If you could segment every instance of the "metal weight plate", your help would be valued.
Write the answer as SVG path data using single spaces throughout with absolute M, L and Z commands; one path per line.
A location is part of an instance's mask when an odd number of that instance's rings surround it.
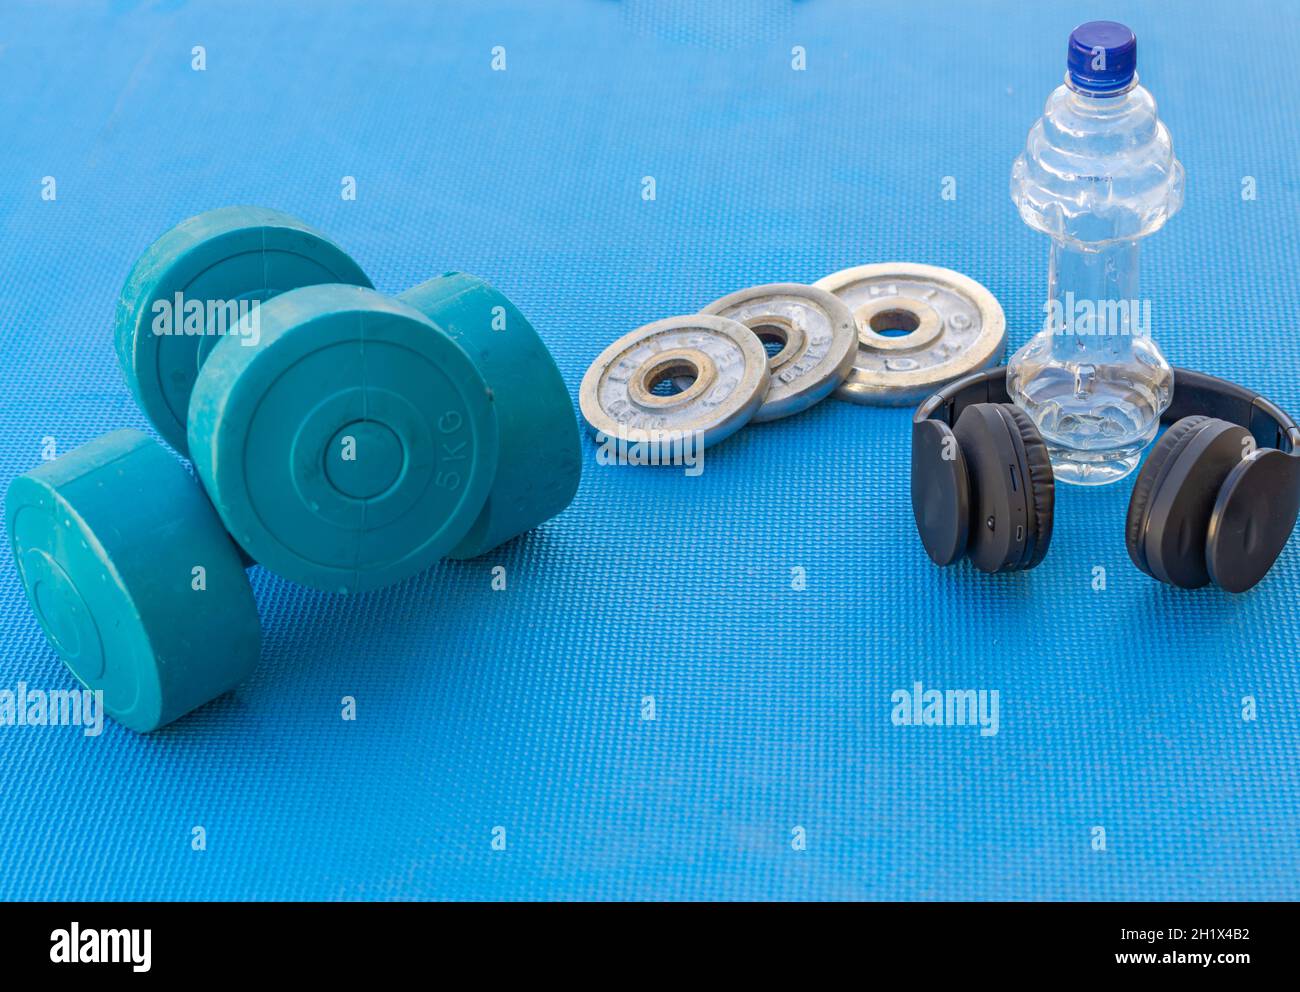
M 131 391 L 159 434 L 183 456 L 187 453 L 186 425 L 189 400 L 199 369 L 221 336 L 237 323 L 234 318 L 283 291 L 320 283 L 344 283 L 370 287 L 369 279 L 342 249 L 297 219 L 277 211 L 255 207 L 229 207 L 210 211 L 181 222 L 147 249 L 129 274 L 117 307 L 115 338 L 117 355 Z
M 466 351 L 414 308 L 365 288 L 337 284 L 307 287 L 283 293 L 261 306 L 262 344 L 252 349 L 231 336 L 217 343 L 198 380 L 190 404 L 188 438 L 194 464 L 230 534 L 255 560 L 279 575 L 315 588 L 341 592 L 367 591 L 397 582 L 425 568 L 457 546 L 481 512 L 495 476 L 498 454 L 498 427 L 491 392 Z
M 998 301 L 985 287 L 961 273 L 935 266 L 905 263 L 884 263 L 849 268 L 817 280 L 815 287 L 831 292 L 848 305 L 857 323 L 858 347 L 848 379 L 835 391 L 836 398 L 864 404 L 895 406 L 915 405 L 952 380 L 999 364 L 1005 351 L 1005 317 Z
M 464 273 L 449 273 L 405 292 L 398 298 L 419 310 L 467 351 L 492 392 L 501 441 L 496 473 L 488 499 L 469 533 L 448 554 L 453 559 L 473 558 L 557 515 L 568 506 L 577 490 L 581 469 L 579 432 L 570 394 L 544 342 L 520 311 L 503 295 L 484 280 Z
M 580 409 L 592 432 L 641 444 L 663 457 L 684 443 L 716 444 L 743 426 L 759 408 L 770 383 L 767 352 L 759 338 L 742 323 L 717 315 L 695 314 L 668 318 L 639 327 L 605 349 L 585 374 L 580 389 Z M 663 384 L 678 386 L 688 380 L 689 385 L 677 392 L 664 392 Z
M 199 485 L 171 453 L 140 431 L 120 430 L 90 442 L 13 480 L 6 498 L 7 529 L 15 563 L 30 604 L 50 644 L 85 688 L 102 691 L 105 712 L 137 733 L 152 731 L 234 687 L 248 676 L 259 658 L 260 630 L 255 603 L 242 561 Z
M 846 304 L 826 291 L 794 283 L 776 283 L 745 289 L 724 297 L 704 308 L 701 313 L 721 315 L 745 324 L 765 343 L 779 348 L 769 359 L 771 382 L 761 406 L 752 418 L 755 423 L 774 420 L 802 411 L 826 397 L 843 382 L 853 366 L 858 340 L 853 315 Z

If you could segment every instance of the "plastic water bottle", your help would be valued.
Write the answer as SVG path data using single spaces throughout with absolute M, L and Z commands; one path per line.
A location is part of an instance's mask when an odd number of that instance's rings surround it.
M 1070 35 L 1065 82 L 1049 96 L 1042 118 L 1030 129 L 1025 148 L 1014 164 L 1010 191 L 1025 223 L 1052 237 L 1044 327 L 1009 362 L 1008 387 L 1012 399 L 1031 416 L 1048 446 L 1056 479 L 1079 484 L 1104 484 L 1123 478 L 1136 466 L 1173 394 L 1173 371 L 1150 336 L 1151 304 L 1139 295 L 1139 240 L 1156 231 L 1182 206 L 1184 174 L 1150 93 L 1137 82 L 1135 37 L 1129 27 L 1100 20 L 1081 25 Z

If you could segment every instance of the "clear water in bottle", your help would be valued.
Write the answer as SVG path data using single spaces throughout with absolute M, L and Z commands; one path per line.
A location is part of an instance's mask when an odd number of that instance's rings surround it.
M 1137 83 L 1135 38 L 1127 27 L 1111 22 L 1090 22 L 1075 29 L 1070 38 L 1066 82 L 1052 93 L 1012 170 L 1011 193 L 1026 224 L 1052 237 L 1043 328 L 1009 361 L 1008 388 L 1012 399 L 1032 417 L 1049 448 L 1057 480 L 1081 484 L 1113 483 L 1131 472 L 1158 429 L 1160 416 L 1172 398 L 1173 373 L 1151 336 L 1152 305 L 1139 291 L 1139 240 L 1159 229 L 1182 206 L 1184 174 L 1150 93 Z

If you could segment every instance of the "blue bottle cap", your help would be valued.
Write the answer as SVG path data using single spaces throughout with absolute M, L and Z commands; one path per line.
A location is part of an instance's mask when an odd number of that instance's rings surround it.
M 1120 93 L 1128 89 L 1136 74 L 1137 44 L 1135 34 L 1126 26 L 1114 21 L 1093 21 L 1078 25 L 1070 35 L 1067 60 L 1068 75 L 1072 87 L 1084 93 L 1101 96 Z

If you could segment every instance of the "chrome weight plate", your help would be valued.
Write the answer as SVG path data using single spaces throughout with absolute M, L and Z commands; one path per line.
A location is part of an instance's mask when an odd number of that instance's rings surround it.
M 843 382 L 852 368 L 857 348 L 857 334 L 853 314 L 845 303 L 824 290 L 795 283 L 777 283 L 750 288 L 723 297 L 700 311 L 725 317 L 747 325 L 765 346 L 778 348 L 769 359 L 771 382 L 761 405 L 752 418 L 754 422 L 772 421 L 802 411 L 826 397 Z
M 767 353 L 760 339 L 745 324 L 717 315 L 693 314 L 659 320 L 632 331 L 605 349 L 585 374 L 580 389 L 580 408 L 592 432 L 607 438 L 624 439 L 666 454 L 686 440 L 703 445 L 716 444 L 749 421 L 762 403 L 770 382 Z
M 986 288 L 963 274 L 937 266 L 903 263 L 881 263 L 846 269 L 820 279 L 813 285 L 835 295 L 848 305 L 857 322 L 858 346 L 851 372 L 835 393 L 836 398 L 864 404 L 899 406 L 915 405 L 948 382 L 1000 363 L 1005 350 L 1005 317 L 998 301 Z

